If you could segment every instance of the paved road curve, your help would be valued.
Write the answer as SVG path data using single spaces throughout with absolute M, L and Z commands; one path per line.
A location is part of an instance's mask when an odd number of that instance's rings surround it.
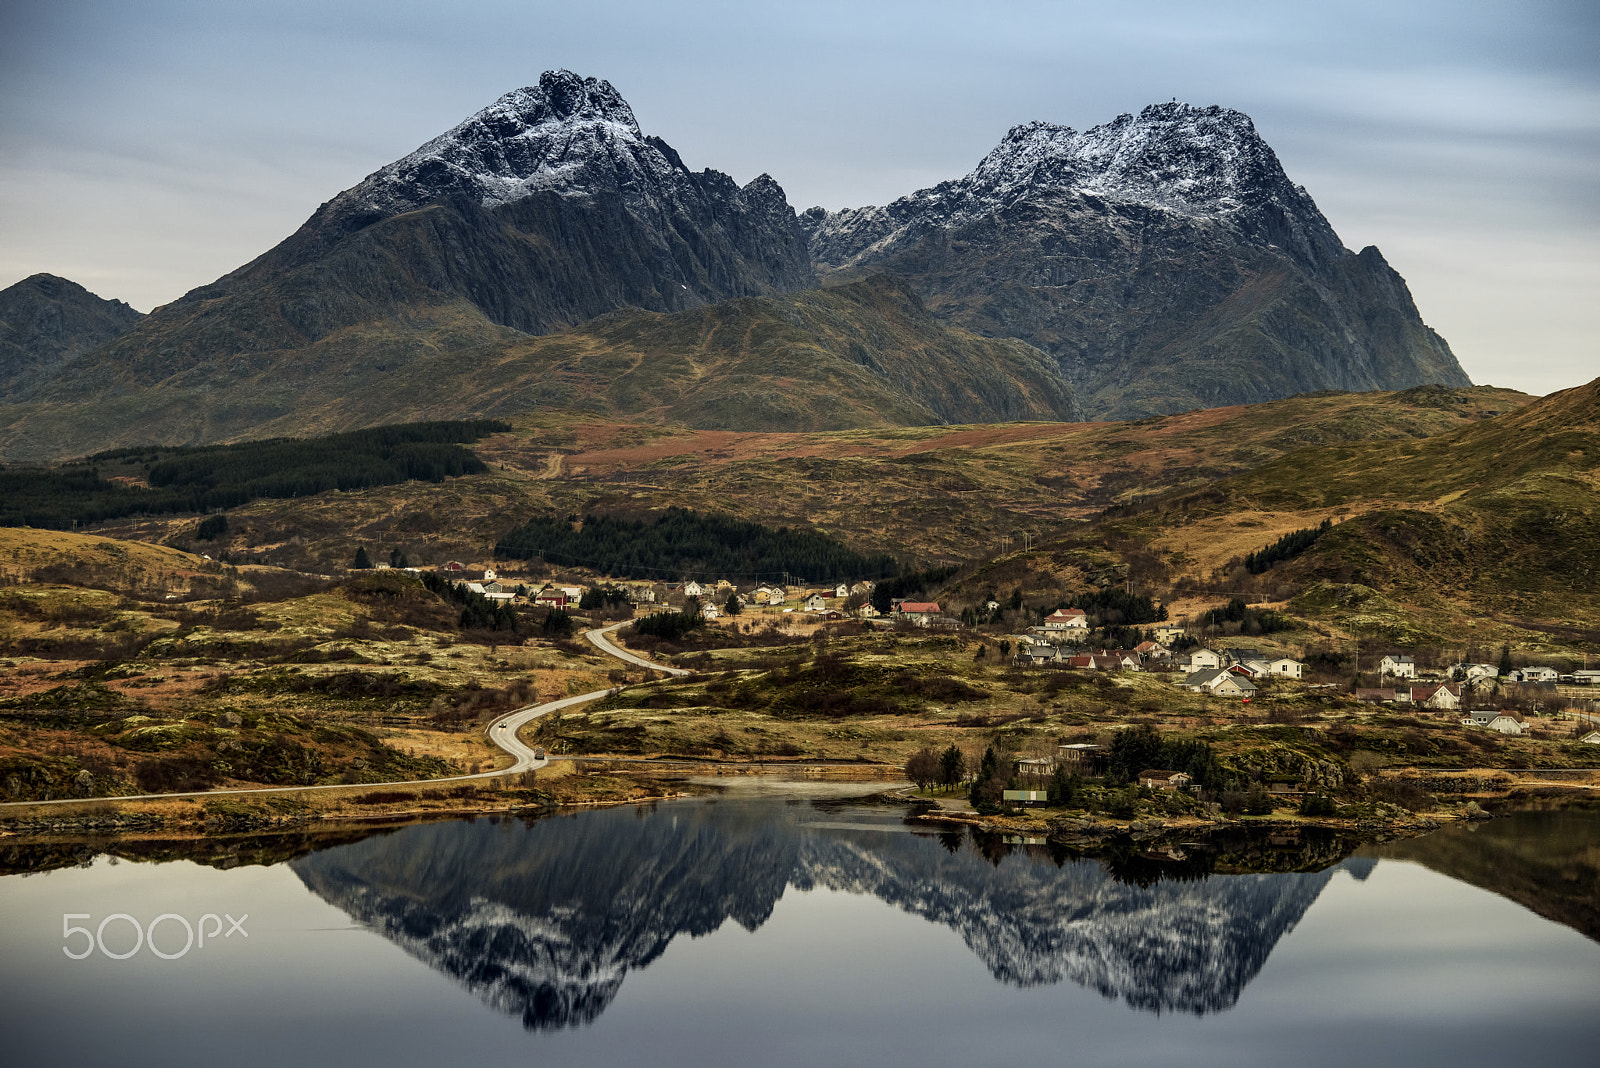
M 620 628 L 630 621 L 624 621 L 604 627 L 586 631 L 585 636 L 589 642 L 605 654 L 632 664 L 675 676 L 686 676 L 692 673 L 688 670 L 670 667 L 646 659 L 620 648 L 609 641 L 606 636 Z
M 521 708 L 496 719 L 486 730 L 487 738 L 514 758 L 511 766 L 480 773 L 443 778 L 372 783 L 276 787 L 237 788 L 177 793 L 163 793 L 0 803 L 0 809 L 14 807 L 73 804 L 106 801 L 147 800 L 193 797 L 213 797 L 267 793 L 275 794 L 404 786 L 432 786 L 500 777 L 537 769 L 548 764 L 548 757 L 536 757 L 534 749 L 517 738 L 520 729 L 533 720 L 555 711 L 596 700 L 620 692 L 621 686 Z M 618 624 L 585 632 L 585 636 L 602 652 L 627 662 L 676 675 L 686 675 L 690 672 L 653 663 L 618 648 L 605 640 L 603 635 L 625 624 Z

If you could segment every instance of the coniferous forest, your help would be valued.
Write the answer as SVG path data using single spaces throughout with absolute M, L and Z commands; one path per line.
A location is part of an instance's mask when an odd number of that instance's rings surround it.
M 633 520 L 603 515 L 585 516 L 580 525 L 573 517 L 537 516 L 504 536 L 494 549 L 497 558 L 540 559 L 553 565 L 589 567 L 603 574 L 637 579 L 676 580 L 727 578 L 754 581 L 804 580 L 877 579 L 896 575 L 899 566 L 891 555 L 861 555 L 830 536 L 817 531 L 784 527 L 776 529 L 718 514 L 705 514 L 674 507 L 649 520 Z
M 443 478 L 484 472 L 488 468 L 462 445 L 511 427 L 495 419 L 401 424 L 308 439 L 281 438 L 227 445 L 186 448 L 135 447 L 102 452 L 75 463 L 54 468 L 20 467 L 0 470 L 0 525 L 63 529 L 127 516 L 211 511 L 235 507 L 255 500 L 308 496 L 334 489 L 353 490 L 416 480 L 439 482 Z

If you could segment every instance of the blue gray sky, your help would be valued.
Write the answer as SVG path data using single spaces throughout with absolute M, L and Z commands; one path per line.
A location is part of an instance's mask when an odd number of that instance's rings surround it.
M 968 171 L 1011 125 L 1039 118 L 1085 128 L 1159 100 L 1226 105 L 1250 114 L 1295 181 L 1306 185 L 1349 248 L 1375 243 L 1409 282 L 1424 318 L 1447 338 L 1473 380 L 1544 394 L 1600 376 L 1600 6 L 1589 0 L 1330 0 L 1314 5 L 1261 2 L 791 2 L 786 5 L 618 0 L 428 3 L 403 1 L 0 0 L 0 286 L 48 270 L 146 311 L 249 260 L 293 231 L 320 203 L 550 67 L 609 79 L 632 104 L 643 128 L 668 140 L 692 167 L 716 167 L 742 181 L 769 171 L 796 207 L 876 204 Z

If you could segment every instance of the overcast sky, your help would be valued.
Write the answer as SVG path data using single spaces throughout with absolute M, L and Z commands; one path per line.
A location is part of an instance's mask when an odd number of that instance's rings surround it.
M 544 70 L 561 67 L 610 80 L 632 105 L 645 131 L 665 137 L 692 167 L 717 167 L 741 181 L 769 171 L 797 207 L 875 204 L 968 171 L 1011 125 L 1039 118 L 1085 128 L 1159 100 L 1224 105 L 1249 113 L 1294 180 L 1306 186 L 1350 249 L 1376 244 L 1409 282 L 1424 318 L 1445 336 L 1474 381 L 1545 393 L 1600 376 L 1600 6 L 1594 0 L 1166 3 L 943 2 L 745 3 L 609 0 L 458 3 L 372 2 L 0 0 L 0 288 L 39 270 L 59 274 L 146 311 L 249 260 L 289 234 L 322 202 Z

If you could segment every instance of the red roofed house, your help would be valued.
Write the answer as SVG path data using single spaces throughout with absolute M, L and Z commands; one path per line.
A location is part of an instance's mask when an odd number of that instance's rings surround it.
M 1044 619 L 1044 627 L 1048 630 L 1082 634 L 1087 634 L 1089 628 L 1085 611 L 1077 608 L 1057 609 Z
M 924 602 L 902 601 L 897 607 L 897 614 L 899 618 L 905 619 L 919 626 L 927 626 L 934 617 L 940 614 L 941 609 L 937 602 Z
M 534 603 L 539 606 L 554 608 L 565 608 L 568 603 L 568 596 L 565 590 L 547 585 L 535 594 Z

